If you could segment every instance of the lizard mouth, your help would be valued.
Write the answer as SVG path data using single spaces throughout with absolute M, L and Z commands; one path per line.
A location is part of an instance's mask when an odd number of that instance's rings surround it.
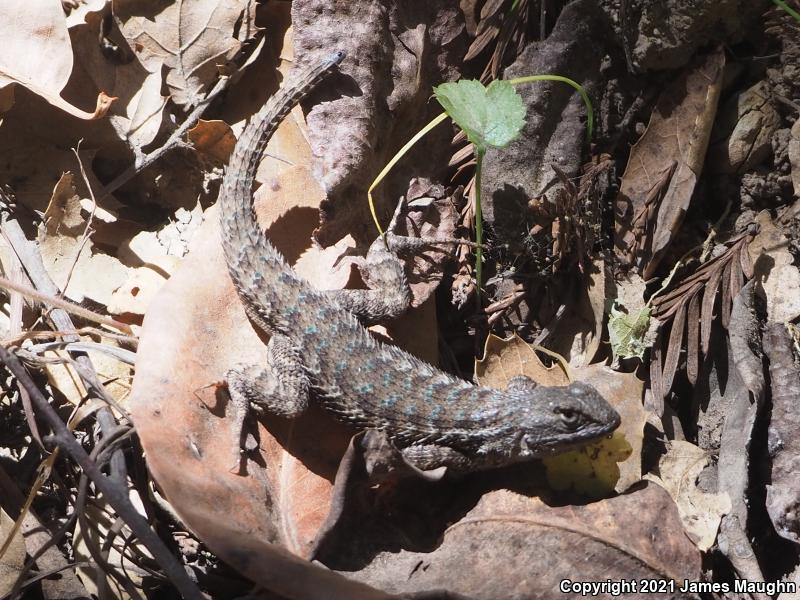
M 593 442 L 599 441 L 612 432 L 614 428 L 606 428 L 607 430 L 593 432 L 578 436 L 572 435 L 554 436 L 543 438 L 540 437 L 536 438 L 528 435 L 524 435 L 521 440 L 520 449 L 520 456 L 528 458 L 533 458 L 552 455 L 571 450 Z

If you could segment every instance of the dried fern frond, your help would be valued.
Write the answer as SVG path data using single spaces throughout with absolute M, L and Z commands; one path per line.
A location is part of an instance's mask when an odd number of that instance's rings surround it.
M 659 296 L 652 299 L 653 315 L 660 323 L 658 337 L 652 349 L 650 366 L 651 386 L 655 400 L 661 401 L 671 389 L 678 367 L 681 350 L 686 347 L 686 371 L 688 380 L 693 386 L 696 382 L 699 370 L 700 358 L 706 356 L 709 350 L 717 296 L 720 295 L 719 312 L 723 328 L 728 328 L 733 301 L 746 281 L 753 277 L 753 269 L 748 248 L 749 243 L 758 231 L 755 225 L 727 242 L 725 251 L 701 266 L 693 273 Z
M 473 59 L 494 42 L 492 54 L 480 78 L 481 82 L 486 83 L 497 78 L 504 63 L 504 59 L 510 46 L 514 47 L 514 56 L 520 53 L 529 40 L 526 34 L 528 26 L 529 0 L 487 0 L 482 9 L 475 37 L 464 58 L 465 61 Z

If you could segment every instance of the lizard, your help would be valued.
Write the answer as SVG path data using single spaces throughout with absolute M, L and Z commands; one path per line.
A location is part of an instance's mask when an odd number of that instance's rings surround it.
M 501 466 L 567 450 L 610 434 L 620 423 L 619 415 L 594 387 L 577 381 L 562 387 L 539 386 L 523 375 L 512 378 L 504 390 L 476 385 L 441 370 L 403 350 L 374 338 L 364 324 L 402 313 L 410 302 L 410 292 L 398 251 L 403 247 L 417 248 L 421 240 L 387 233 L 386 243 L 379 236 L 359 268 L 369 290 L 320 291 L 296 274 L 269 240 L 255 218 L 252 190 L 257 166 L 272 133 L 289 111 L 341 62 L 345 55 L 338 51 L 287 78 L 282 87 L 249 122 L 237 142 L 224 175 L 219 198 L 222 247 L 229 273 L 250 321 L 269 336 L 267 365 L 236 365 L 225 374 L 235 430 L 239 432 L 241 448 L 245 420 L 250 411 L 288 418 L 299 416 L 313 400 L 328 414 L 356 429 L 382 432 L 407 463 L 419 470 L 461 473 Z

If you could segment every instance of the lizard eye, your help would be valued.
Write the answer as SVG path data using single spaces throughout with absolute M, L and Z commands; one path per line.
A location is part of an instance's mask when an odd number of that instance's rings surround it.
M 572 430 L 576 429 L 580 422 L 580 416 L 579 412 L 573 409 L 569 408 L 561 408 L 557 410 L 557 411 L 564 425 L 568 428 Z

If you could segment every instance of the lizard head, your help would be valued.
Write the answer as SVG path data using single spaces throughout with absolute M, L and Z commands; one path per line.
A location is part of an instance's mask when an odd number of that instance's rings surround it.
M 620 416 L 597 391 L 594 387 L 584 383 L 576 382 L 564 387 L 534 387 L 530 384 L 523 386 L 516 384 L 517 393 L 524 393 L 528 398 L 519 440 L 519 458 L 524 459 L 559 453 L 598 439 L 608 435 L 620 425 Z M 524 392 L 521 387 L 527 388 Z

